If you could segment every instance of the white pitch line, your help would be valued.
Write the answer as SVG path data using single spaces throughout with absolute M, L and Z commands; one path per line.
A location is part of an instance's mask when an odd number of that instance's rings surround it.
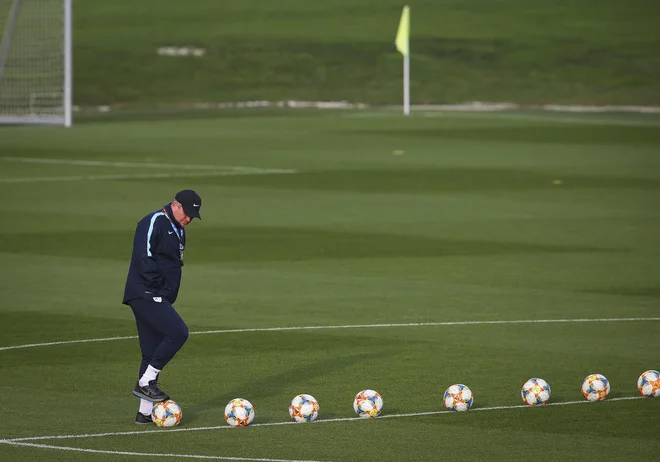
M 113 432 L 89 434 L 78 434 L 42 436 L 2 439 L 0 443 L 13 444 L 29 441 L 70 439 L 97 438 L 101 437 L 155 434 L 167 434 L 175 432 L 205 431 L 212 430 L 227 430 L 236 428 L 226 425 L 215 426 L 182 428 L 163 430 L 158 429 L 142 431 Z M 468 413 L 505 410 L 527 409 L 584 404 L 598 404 L 585 400 L 580 401 L 574 401 L 550 403 L 539 406 L 520 405 L 487 407 L 481 408 L 472 408 Z M 415 417 L 450 414 L 457 413 L 447 410 L 441 411 L 431 411 L 414 413 L 390 414 L 379 416 L 375 420 L 385 419 Z M 330 423 L 371 420 L 360 417 L 348 417 L 344 418 L 323 419 L 310 422 L 311 424 Z M 267 427 L 287 425 L 301 425 L 293 420 L 292 421 L 251 424 L 250 427 Z M 644 399 L 640 396 L 609 398 L 599 403 Z
M 73 340 L 65 341 L 59 341 L 40 343 L 36 343 L 19 345 L 3 347 L 0 347 L 0 351 L 7 350 L 26 348 L 59 345 L 67 344 L 84 343 L 99 342 L 119 340 L 134 339 L 139 338 L 136 336 L 118 336 L 114 337 L 103 338 L 89 339 Z
M 473 325 L 526 324 L 549 323 L 569 323 L 592 322 L 628 322 L 651 321 L 660 321 L 660 317 L 652 317 L 650 318 L 604 318 L 562 319 L 532 320 L 502 320 L 468 321 L 430 322 L 422 323 L 400 323 L 378 324 L 341 325 L 315 326 L 282 327 L 266 328 L 252 328 L 221 330 L 216 330 L 193 332 L 193 334 L 206 334 L 229 333 L 279 331 L 304 330 L 337 329 L 376 328 L 411 327 L 427 327 L 450 326 Z
M 304 460 L 279 459 L 263 458 L 232 457 L 222 456 L 209 456 L 203 455 L 181 454 L 153 453 L 146 453 L 122 451 L 99 450 L 71 447 L 52 445 L 29 443 L 13 442 L 9 442 L 5 440 L 0 440 L 0 443 L 4 443 L 16 446 L 20 446 L 69 451 L 91 453 L 118 455 L 141 456 L 156 458 L 169 457 L 196 459 L 224 460 L 239 461 L 275 462 L 320 462 L 322 461 Z
M 289 174 L 298 173 L 292 169 L 250 169 L 248 170 L 234 170 L 207 172 L 200 171 L 198 172 L 164 173 L 128 174 L 85 175 L 67 176 L 32 177 L 10 178 L 4 178 L 0 179 L 0 184 L 13 184 L 24 183 L 47 182 L 89 181 L 106 180 L 152 179 L 165 178 L 194 177 L 229 176 L 254 175 Z
M 567 319 L 523 320 L 496 320 L 474 321 L 458 321 L 415 323 L 364 324 L 352 325 L 329 325 L 282 327 L 260 328 L 248 328 L 213 330 L 206 331 L 190 332 L 191 335 L 217 334 L 227 333 L 266 332 L 296 331 L 315 330 L 344 329 L 383 328 L 414 327 L 431 327 L 477 325 L 504 325 L 527 324 L 574 323 L 603 322 L 629 322 L 660 321 L 660 317 L 637 318 L 589 318 Z M 138 336 L 118 336 L 118 337 L 57 341 L 42 343 L 35 343 L 0 347 L 0 351 L 46 346 L 109 341 L 131 339 L 136 339 Z
M 2 157 L 2 159 L 8 162 L 29 163 L 55 164 L 85 166 L 107 167 L 128 168 L 153 168 L 195 170 L 262 170 L 262 168 L 255 167 L 233 166 L 206 165 L 186 164 L 177 164 L 146 162 L 125 162 L 103 161 L 89 160 L 67 159 L 36 158 L 20 157 Z

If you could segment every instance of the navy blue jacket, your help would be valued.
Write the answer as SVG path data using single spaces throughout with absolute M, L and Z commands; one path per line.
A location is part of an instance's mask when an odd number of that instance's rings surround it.
M 140 298 L 163 297 L 172 304 L 176 301 L 180 285 L 183 262 L 183 253 L 185 245 L 185 237 L 184 230 L 173 217 L 171 206 L 168 204 L 161 210 L 148 214 L 138 224 L 135 232 L 132 256 L 126 282 L 123 303 Z

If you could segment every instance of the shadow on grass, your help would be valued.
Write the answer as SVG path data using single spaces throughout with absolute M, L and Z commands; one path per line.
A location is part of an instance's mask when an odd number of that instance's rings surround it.
M 262 226 L 221 226 L 217 227 L 202 227 L 194 230 L 194 238 L 204 249 L 192 257 L 197 262 L 227 262 L 294 261 L 390 258 L 431 258 L 455 256 L 488 256 L 551 253 L 567 254 L 589 252 L 618 252 L 626 249 L 609 249 L 588 245 L 579 245 L 491 240 L 478 240 L 447 237 L 430 237 L 408 234 L 393 234 L 344 230 Z M 130 257 L 133 230 L 122 231 L 115 230 L 81 231 L 51 231 L 40 233 L 0 233 L 6 252 L 18 254 L 48 255 L 128 261 Z

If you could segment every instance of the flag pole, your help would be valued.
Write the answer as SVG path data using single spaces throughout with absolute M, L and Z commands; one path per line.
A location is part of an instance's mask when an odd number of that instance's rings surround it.
M 407 117 L 410 113 L 410 62 L 409 55 L 405 55 L 403 58 L 403 112 Z
M 410 67 L 409 44 L 410 22 L 410 10 L 409 6 L 404 6 L 401 17 L 395 41 L 396 48 L 403 56 L 403 112 L 407 117 L 410 113 Z

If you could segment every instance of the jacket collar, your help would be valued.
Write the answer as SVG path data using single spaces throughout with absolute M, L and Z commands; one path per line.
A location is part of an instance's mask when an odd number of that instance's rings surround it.
M 175 220 L 174 215 L 171 207 L 171 203 L 164 206 L 163 209 L 168 216 L 171 222 L 179 229 L 183 229 L 176 219 Z

